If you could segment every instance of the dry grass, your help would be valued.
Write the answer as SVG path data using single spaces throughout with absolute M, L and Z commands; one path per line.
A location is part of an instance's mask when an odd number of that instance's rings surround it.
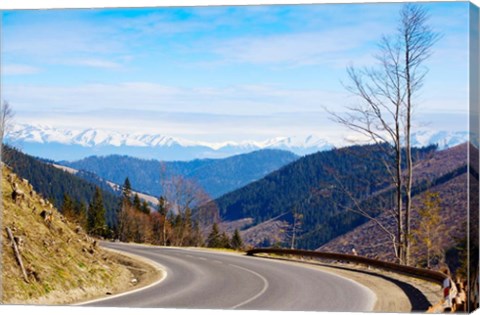
M 438 193 L 441 199 L 441 213 L 442 221 L 447 227 L 446 231 L 442 233 L 441 243 L 445 249 L 455 246 L 458 239 L 466 238 L 466 233 L 468 198 L 468 176 L 473 183 L 473 176 L 466 174 L 462 174 L 443 183 L 430 188 L 429 192 Z M 351 254 L 354 247 L 359 255 L 384 260 L 394 261 L 394 254 L 391 242 L 386 234 L 372 220 L 332 240 L 318 249 L 321 251 Z M 430 159 L 421 162 L 415 166 L 415 174 L 417 180 L 434 179 L 467 163 L 467 145 L 463 144 L 437 153 Z M 418 228 L 421 220 L 417 211 L 422 205 L 426 192 L 417 195 L 413 198 L 412 213 L 412 229 Z M 383 214 L 378 217 L 380 222 L 394 232 L 396 224 L 392 218 Z M 478 212 L 472 214 L 472 219 L 478 221 Z M 413 247 L 413 252 L 421 251 Z
M 109 292 L 113 293 L 125 289 L 130 283 L 132 276 L 131 272 L 124 266 L 117 263 L 114 255 L 95 246 L 96 242 L 75 225 L 69 222 L 50 204 L 45 204 L 36 193 L 31 193 L 31 186 L 26 182 L 16 177 L 14 181 L 25 194 L 25 198 L 16 205 L 13 201 L 11 195 L 13 190 L 12 181 L 7 180 L 7 176 L 15 176 L 4 166 L 2 174 L 3 227 L 2 232 L 3 239 L 2 248 L 3 304 L 67 304 L 88 298 L 102 296 Z M 15 237 L 22 239 L 20 249 L 23 262 L 27 270 L 28 276 L 28 282 L 23 279 L 21 270 L 15 259 L 13 251 L 5 229 L 10 227 Z M 40 214 L 43 210 L 52 211 L 52 219 L 49 225 Z

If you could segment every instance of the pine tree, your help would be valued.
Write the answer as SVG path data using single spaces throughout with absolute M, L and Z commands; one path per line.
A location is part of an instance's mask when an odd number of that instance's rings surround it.
M 71 198 L 68 194 L 64 194 L 63 203 L 61 210 L 61 211 L 64 216 L 68 221 L 73 222 L 76 220 L 76 216 L 74 206 L 73 200 Z
M 130 200 L 132 191 L 131 185 L 128 177 L 127 176 L 122 187 L 122 192 L 123 202 L 128 202 L 126 203 L 130 204 Z
M 231 247 L 234 249 L 238 250 L 242 248 L 243 246 L 243 242 L 239 232 L 238 229 L 235 229 L 234 234 L 232 237 L 231 243 Z
M 158 205 L 158 213 L 164 218 L 160 219 L 164 222 L 162 222 L 161 232 L 162 234 L 161 238 L 163 242 L 162 243 L 163 247 L 167 245 L 167 215 L 168 211 L 167 206 L 167 201 L 165 197 L 160 195 Z
M 442 220 L 441 209 L 441 199 L 438 193 L 431 192 L 427 191 L 422 199 L 422 204 L 418 210 L 418 222 L 417 227 L 412 230 L 412 236 L 413 244 L 417 246 L 416 256 L 425 262 L 426 267 L 430 268 L 433 261 L 438 260 L 443 260 L 445 254 L 443 248 L 443 244 L 442 239 L 446 233 L 447 229 L 445 224 Z
M 147 201 L 143 200 L 141 205 L 140 210 L 141 212 L 146 214 L 150 214 L 150 208 Z
M 158 213 L 162 215 L 162 216 L 166 216 L 167 212 L 167 201 L 165 197 L 164 196 L 160 196 L 159 198 L 158 205 Z
M 83 202 L 77 202 L 74 207 L 76 219 L 78 224 L 85 230 L 89 229 L 88 228 L 87 223 L 87 207 L 85 203 Z
M 99 187 L 96 187 L 95 193 L 93 198 L 89 206 L 88 213 L 88 234 L 95 236 L 101 236 L 105 235 L 106 223 L 105 215 L 106 211 L 103 203 L 103 199 L 101 191 Z
M 142 205 L 139 197 L 137 193 L 136 195 L 135 193 L 133 201 L 133 205 L 136 210 L 141 211 Z
M 220 234 L 220 243 L 218 247 L 223 248 L 231 249 L 231 241 L 228 235 L 224 232 Z
M 207 238 L 207 247 L 213 248 L 217 248 L 221 247 L 221 242 L 220 235 L 217 223 L 214 223 L 211 231 Z
M 192 246 L 199 247 L 204 246 L 204 242 L 201 229 L 200 230 L 200 226 L 197 221 L 194 221 L 192 231 Z

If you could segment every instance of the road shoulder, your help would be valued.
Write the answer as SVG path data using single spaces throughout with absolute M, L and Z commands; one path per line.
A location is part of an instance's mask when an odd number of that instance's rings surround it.
M 130 273 L 130 277 L 126 280 L 119 281 L 115 285 L 105 289 L 103 294 L 100 294 L 76 301 L 74 305 L 81 305 L 93 302 L 112 298 L 131 293 L 145 289 L 162 281 L 166 278 L 166 271 L 162 266 L 146 258 L 104 247 L 101 248 L 108 252 L 112 260 L 113 260 L 127 268 Z
M 370 289 L 377 297 L 376 302 L 372 311 L 377 312 L 409 312 L 416 311 L 425 312 L 429 306 L 438 303 L 441 297 L 441 285 L 391 272 L 360 265 L 336 262 L 328 263 L 307 259 L 285 258 L 278 256 L 256 255 L 265 258 L 305 264 L 315 268 L 347 278 L 356 282 Z

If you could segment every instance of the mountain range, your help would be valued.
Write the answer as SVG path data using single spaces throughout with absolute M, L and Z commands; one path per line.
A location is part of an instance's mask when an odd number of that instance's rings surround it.
M 466 239 L 466 231 L 478 231 L 478 211 L 468 211 L 468 209 L 478 209 L 478 164 L 473 161 L 468 168 L 467 163 L 470 157 L 478 156 L 478 149 L 465 143 L 436 153 L 432 158 L 421 161 L 415 165 L 414 172 L 415 180 L 414 184 L 429 183 L 429 188 L 422 191 L 417 189 L 413 199 L 412 216 L 412 230 L 419 229 L 422 219 L 417 210 L 422 208 L 429 193 L 437 193 L 440 199 L 441 210 L 440 208 L 441 221 L 436 224 L 438 231 L 434 236 L 442 244 L 443 248 L 458 251 L 459 243 Z M 359 255 L 382 260 L 394 260 L 394 254 L 391 243 L 387 235 L 382 231 L 377 222 L 390 227 L 395 226 L 396 221 L 384 212 L 376 218 L 376 222 L 372 220 L 361 225 L 321 246 L 318 250 L 329 252 L 346 253 L 350 254 L 354 248 Z M 425 249 L 421 247 L 421 243 L 413 242 L 415 252 L 425 253 Z M 470 240 L 476 240 L 477 236 L 473 236 Z M 458 263 L 458 255 L 454 260 Z M 447 264 L 449 255 L 447 251 Z
M 332 144 L 323 139 L 314 136 L 300 137 L 289 137 L 281 136 L 260 141 L 232 141 L 214 142 L 196 141 L 157 134 L 123 133 L 98 129 L 75 130 L 56 128 L 49 126 L 16 125 L 14 129 L 6 138 L 7 143 L 20 147 L 25 152 L 32 155 L 53 160 L 78 160 L 89 156 L 123 155 L 146 159 L 155 159 L 165 161 L 189 161 L 194 159 L 217 158 L 223 158 L 264 149 L 277 149 L 290 151 L 298 155 L 302 155 L 333 148 Z
M 368 214 L 375 218 L 381 208 L 391 206 L 394 199 L 389 174 L 385 170 L 385 163 L 391 163 L 391 156 L 387 156 L 385 148 L 378 145 L 363 145 L 325 151 L 305 156 L 269 174 L 261 179 L 222 196 L 213 202 L 218 208 L 219 216 L 223 221 L 231 222 L 251 220 L 250 227 L 268 223 L 268 230 L 273 225 L 279 227 L 286 223 L 288 228 L 272 229 L 271 235 L 247 241 L 255 246 L 269 246 L 278 243 L 283 246 L 291 239 L 292 227 L 295 221 L 295 217 L 299 215 L 295 248 L 314 249 L 366 222 L 366 218 L 349 209 L 354 207 L 352 199 L 368 203 L 361 207 L 372 210 Z M 430 158 L 435 154 L 436 146 L 413 148 L 414 163 Z M 204 215 L 203 209 L 199 208 L 200 215 Z M 280 239 L 280 231 L 286 235 Z M 243 226 L 241 232 L 247 229 Z
M 117 182 L 123 181 L 125 173 L 118 175 L 120 171 L 131 171 L 135 179 L 134 188 L 145 181 L 147 171 L 159 173 L 162 165 L 169 164 L 167 175 L 175 174 L 191 179 L 207 180 L 221 188 L 229 187 L 226 191 L 218 191 L 210 196 L 218 199 L 211 202 L 215 207 L 204 206 L 194 209 L 194 218 L 203 222 L 213 213 L 208 210 L 217 209 L 216 217 L 222 219 L 222 229 L 230 232 L 238 228 L 245 242 L 252 246 L 289 246 L 292 241 L 293 226 L 297 226 L 294 247 L 299 248 L 324 250 L 349 253 L 353 246 L 362 255 L 391 260 L 392 256 L 388 247 L 370 247 L 380 235 L 372 222 L 350 210 L 352 206 L 352 196 L 359 201 L 362 208 L 369 209 L 369 214 L 383 221 L 382 210 L 392 207 L 393 191 L 381 157 L 385 152 L 377 146 L 365 145 L 324 151 L 300 157 L 288 152 L 277 150 L 264 150 L 223 159 L 211 159 L 164 163 L 157 161 L 140 160 L 124 156 L 94 157 L 73 163 L 64 163 L 81 170 L 85 169 L 102 177 L 108 177 L 109 172 L 118 176 Z M 434 146 L 413 149 L 415 179 L 413 188 L 414 204 L 418 206 L 426 191 L 439 192 L 442 199 L 443 217 L 449 228 L 449 237 L 445 242 L 446 246 L 455 246 L 455 242 L 463 236 L 464 227 L 468 169 L 466 165 L 466 144 L 441 150 Z M 90 199 L 94 185 L 90 178 L 84 181 L 33 158 L 25 156 L 15 150 L 7 150 L 6 156 L 15 172 L 28 179 L 36 189 L 55 204 L 60 204 L 63 194 L 67 193 L 76 199 L 85 202 Z M 119 203 L 117 198 L 107 190 L 104 194 L 107 210 L 107 223 L 115 224 L 115 211 Z M 246 178 L 244 182 L 235 181 L 245 175 L 245 170 L 252 170 L 254 177 Z M 279 163 L 267 170 L 264 165 L 271 165 L 273 159 Z M 474 177 L 478 184 L 478 172 L 475 168 Z M 420 140 L 424 141 L 430 137 L 425 133 Z M 418 214 L 412 217 L 417 220 Z
M 150 195 L 157 197 L 164 193 L 162 186 L 166 185 L 161 179 L 175 177 L 194 182 L 210 197 L 215 198 L 255 181 L 284 166 L 300 158 L 289 151 L 266 149 L 261 150 L 220 159 L 198 159 L 186 162 L 182 161 L 175 161 L 163 162 L 156 160 L 146 160 L 122 155 L 92 156 L 81 160 L 70 162 L 63 161 L 59 164 L 81 171 L 85 171 L 117 184 L 122 185 L 128 176 L 133 188 Z
M 280 136 L 259 141 L 231 141 L 215 142 L 197 141 L 158 134 L 128 133 L 99 129 L 91 129 L 77 130 L 57 128 L 44 125 L 38 125 L 16 124 L 12 132 L 6 136 L 6 142 L 20 148 L 25 152 L 31 155 L 58 161 L 63 160 L 72 161 L 95 155 L 102 156 L 117 154 L 146 159 L 155 159 L 165 161 L 189 161 L 194 159 L 215 158 L 222 158 L 263 149 L 275 149 L 286 150 L 301 156 L 321 151 L 332 149 L 335 141 L 312 135 L 302 137 L 296 136 Z M 468 133 L 464 131 L 457 132 L 422 129 L 412 135 L 412 146 L 422 146 L 437 144 L 441 150 L 468 141 Z

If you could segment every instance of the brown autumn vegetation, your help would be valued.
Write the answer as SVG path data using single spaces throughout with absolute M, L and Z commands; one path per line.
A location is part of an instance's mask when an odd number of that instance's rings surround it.
M 468 197 L 468 179 L 474 180 L 472 175 L 463 172 L 456 175 L 444 182 L 439 183 L 422 192 L 415 195 L 413 199 L 412 228 L 412 261 L 414 265 L 427 266 L 426 257 L 427 253 L 419 238 L 419 232 L 425 224 L 426 216 L 421 213 L 425 206 L 425 202 L 430 196 L 435 195 L 439 204 L 438 214 L 439 218 L 438 227 L 440 228 L 439 233 L 435 238 L 435 242 L 441 244 L 442 249 L 435 250 L 444 254 L 448 249 L 456 246 L 462 239 L 466 237 Z M 370 221 L 320 247 L 319 250 L 343 253 L 351 253 L 354 248 L 359 255 L 394 262 L 395 256 L 389 244 L 389 240 L 374 222 Z M 423 160 L 414 166 L 415 184 L 423 182 L 433 182 L 437 179 L 465 165 L 467 160 L 467 144 L 463 144 L 437 153 L 429 159 Z M 378 218 L 386 226 L 394 228 L 395 222 L 387 216 L 382 214 Z M 446 263 L 444 255 L 438 259 L 438 264 Z

